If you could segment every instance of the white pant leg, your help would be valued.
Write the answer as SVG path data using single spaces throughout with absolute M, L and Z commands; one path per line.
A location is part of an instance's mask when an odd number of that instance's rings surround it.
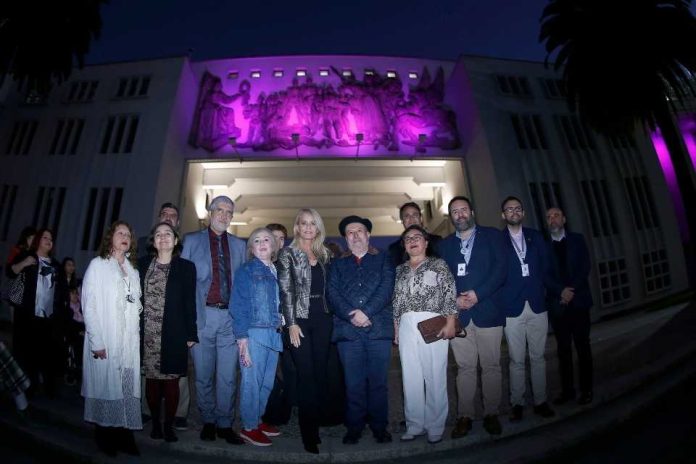
M 422 338 L 417 328 L 418 318 L 419 313 L 410 312 L 402 315 L 399 325 L 399 351 L 402 368 L 402 376 L 404 395 L 404 412 L 406 423 L 407 433 L 419 434 L 425 429 L 425 388 L 422 368 L 418 350 L 418 340 Z
M 447 390 L 447 362 L 449 344 L 447 340 L 440 340 L 426 345 L 421 337 L 419 351 L 425 383 L 425 427 L 429 437 L 438 437 L 443 435 L 448 413 L 449 404 Z
M 507 317 L 504 331 L 508 346 L 509 360 L 509 372 L 510 404 L 513 406 L 518 405 L 522 406 L 525 404 L 524 397 L 526 389 L 526 334 L 527 328 L 526 328 L 528 316 L 526 312 L 527 305 L 525 302 L 525 308 L 519 316 L 515 317 Z
M 543 312 L 538 314 L 534 313 L 527 304 L 524 309 L 529 313 L 527 324 L 527 340 L 530 360 L 532 389 L 534 398 L 534 404 L 539 405 L 547 401 L 546 384 L 546 374 L 545 351 L 548 328 L 548 312 Z

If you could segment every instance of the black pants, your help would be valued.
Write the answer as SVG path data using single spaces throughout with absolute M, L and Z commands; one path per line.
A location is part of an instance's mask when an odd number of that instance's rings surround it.
M 319 440 L 319 427 L 326 414 L 328 383 L 327 371 L 333 324 L 331 315 L 318 311 L 310 311 L 310 318 L 296 320 L 304 336 L 301 340 L 299 348 L 291 347 L 290 351 L 297 371 L 297 386 L 299 413 L 299 422 L 303 443 L 308 444 L 316 444 Z
M 593 389 L 593 363 L 589 337 L 590 329 L 590 308 L 582 308 L 564 307 L 559 305 L 553 308 L 549 313 L 552 326 L 556 337 L 559 368 L 563 393 L 570 396 L 575 396 L 573 359 L 571 343 L 574 343 L 578 359 L 579 387 L 581 393 L 591 393 Z
M 62 363 L 61 352 L 56 341 L 55 321 L 51 318 L 41 318 L 23 313 L 20 308 L 15 314 L 13 336 L 13 349 L 16 359 L 31 381 L 31 385 L 28 392 L 30 396 L 36 392 L 40 383 L 39 373 L 43 379 L 44 391 L 50 397 L 54 396 L 56 391 L 55 376 L 61 370 L 57 367 Z

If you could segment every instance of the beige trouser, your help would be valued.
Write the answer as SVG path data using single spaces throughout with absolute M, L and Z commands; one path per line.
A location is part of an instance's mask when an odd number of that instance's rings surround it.
M 463 338 L 453 338 L 450 343 L 458 368 L 456 382 L 458 399 L 457 412 L 457 418 L 466 417 L 473 419 L 475 415 L 474 401 L 477 387 L 478 376 L 477 365 L 481 364 L 481 375 L 484 415 L 497 415 L 502 395 L 502 377 L 500 363 L 500 352 L 503 330 L 502 326 L 487 328 L 479 328 L 471 321 L 466 328 L 467 336 Z

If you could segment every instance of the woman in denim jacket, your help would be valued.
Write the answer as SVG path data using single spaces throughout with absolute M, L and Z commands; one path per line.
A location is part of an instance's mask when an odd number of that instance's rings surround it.
M 248 443 L 258 446 L 269 446 L 273 443 L 268 437 L 281 434 L 276 428 L 261 421 L 274 381 L 279 352 L 283 350 L 280 335 L 281 318 L 279 311 L 279 294 L 276 270 L 273 264 L 276 253 L 275 238 L 267 228 L 259 228 L 252 232 L 247 243 L 248 260 L 235 274 L 230 312 L 233 322 L 233 328 L 239 348 L 240 366 L 242 376 L 240 405 L 242 428 L 240 435 Z

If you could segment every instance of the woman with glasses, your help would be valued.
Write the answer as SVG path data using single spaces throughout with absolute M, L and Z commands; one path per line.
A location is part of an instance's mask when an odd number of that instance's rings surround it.
M 100 450 L 110 456 L 115 456 L 119 450 L 134 456 L 140 454 L 133 437 L 132 429 L 142 429 L 140 398 L 140 332 L 141 290 L 139 276 L 135 266 L 136 253 L 133 230 L 125 221 L 115 221 L 103 236 L 98 255 L 90 262 L 84 277 L 82 291 L 82 309 L 86 331 L 83 361 L 82 395 L 85 399 L 84 420 L 96 424 L 95 435 L 96 443 Z
M 397 267 L 393 297 L 395 340 L 399 347 L 404 393 L 404 410 L 407 430 L 400 441 L 412 441 L 418 436 L 427 434 L 429 443 L 441 442 L 448 413 L 446 374 L 449 339 L 455 336 L 455 322 L 458 314 L 455 283 L 447 265 L 442 259 L 427 256 L 428 234 L 421 225 L 411 225 L 403 232 L 401 239 L 409 259 Z M 427 345 L 418 329 L 418 323 L 437 316 L 446 317 L 446 323 L 438 335 L 440 339 Z

